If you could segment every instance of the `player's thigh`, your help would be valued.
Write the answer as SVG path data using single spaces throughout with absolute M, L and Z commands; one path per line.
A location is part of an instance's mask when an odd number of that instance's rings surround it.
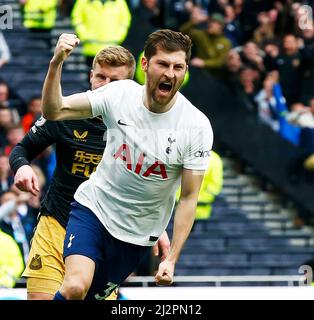
M 61 291 L 66 291 L 70 288 L 77 287 L 78 291 L 82 289 L 80 285 L 84 286 L 84 291 L 89 289 L 93 278 L 96 264 L 102 255 L 101 249 L 101 245 L 103 241 L 103 226 L 99 220 L 92 211 L 76 202 L 71 203 L 71 212 L 66 231 L 66 234 L 64 242 L 64 250 L 63 255 L 65 259 L 65 280 Z
M 41 216 L 31 242 L 31 248 L 27 264 L 22 276 L 27 278 L 27 291 L 30 299 L 39 299 L 46 300 L 46 298 L 55 294 L 58 290 L 62 283 L 65 271 L 63 259 L 63 245 L 65 234 L 65 229 L 61 226 L 57 220 L 50 216 Z M 41 293 L 44 295 L 38 297 Z
M 143 259 L 150 251 L 152 247 L 148 247 L 136 245 L 119 240 L 113 237 L 105 228 L 103 231 L 103 236 L 102 251 L 103 255 L 101 260 L 97 261 L 96 270 L 92 285 L 86 297 L 87 300 L 107 300 L 116 298 L 118 286 L 124 282 L 124 281 L 136 268 Z

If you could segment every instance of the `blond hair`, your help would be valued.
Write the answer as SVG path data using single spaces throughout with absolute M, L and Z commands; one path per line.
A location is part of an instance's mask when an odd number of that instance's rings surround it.
M 95 67 L 97 63 L 101 66 L 105 65 L 106 64 L 115 67 L 123 66 L 127 66 L 129 69 L 128 77 L 129 79 L 133 79 L 135 71 L 136 64 L 135 59 L 131 52 L 125 48 L 121 46 L 115 45 L 117 46 L 110 46 L 106 47 L 98 52 L 93 61 L 92 67 L 95 68 Z

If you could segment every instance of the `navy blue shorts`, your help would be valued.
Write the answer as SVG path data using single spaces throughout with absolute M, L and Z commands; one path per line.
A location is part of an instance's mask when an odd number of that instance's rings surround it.
M 91 210 L 75 201 L 71 205 L 71 211 L 69 220 L 66 231 L 66 235 L 64 243 L 64 258 L 70 255 L 78 254 L 88 257 L 96 263 L 96 268 L 91 287 L 85 299 L 90 300 L 102 300 L 109 296 L 136 268 L 150 251 L 151 247 L 137 245 L 121 241 L 115 238 L 110 234 Z

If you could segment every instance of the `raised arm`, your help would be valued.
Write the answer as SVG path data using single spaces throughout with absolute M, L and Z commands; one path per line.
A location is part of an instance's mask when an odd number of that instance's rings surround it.
M 42 93 L 42 104 L 43 114 L 46 119 L 55 121 L 58 120 L 83 119 L 92 117 L 92 113 L 90 103 L 86 93 L 80 93 L 64 97 L 62 96 L 61 79 L 62 67 L 63 63 L 79 43 L 79 40 L 75 34 L 62 34 L 59 38 L 55 49 L 53 58 L 51 59 L 46 77 L 44 83 Z
M 181 194 L 175 215 L 173 235 L 169 254 L 164 261 L 160 263 L 158 271 L 155 277 L 156 285 L 168 285 L 172 283 L 173 279 L 175 264 L 179 258 L 181 251 L 194 223 L 197 204 L 198 196 L 204 173 L 203 171 L 198 171 L 183 169 L 181 188 Z

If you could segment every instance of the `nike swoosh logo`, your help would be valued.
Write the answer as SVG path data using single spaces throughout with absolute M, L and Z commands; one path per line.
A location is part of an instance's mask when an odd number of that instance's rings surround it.
M 126 126 L 128 125 L 120 120 L 119 119 L 117 123 L 120 125 L 122 125 Z

